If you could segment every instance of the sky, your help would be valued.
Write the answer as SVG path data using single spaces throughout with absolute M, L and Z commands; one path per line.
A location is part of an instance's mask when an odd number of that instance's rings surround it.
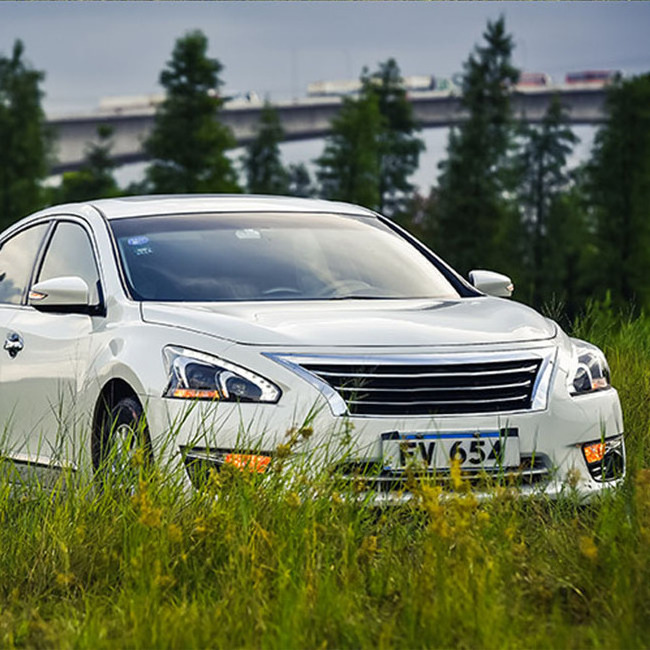
M 49 115 L 94 110 L 102 97 L 160 92 L 158 77 L 170 55 L 175 39 L 192 29 L 203 29 L 210 42 L 209 54 L 222 62 L 224 87 L 230 91 L 252 90 L 273 100 L 304 96 L 308 82 L 323 80 L 356 78 L 364 66 L 373 67 L 390 57 L 395 57 L 404 75 L 429 74 L 446 77 L 458 71 L 481 36 L 487 21 L 503 14 L 515 42 L 514 63 L 526 71 L 546 72 L 559 82 L 566 72 L 587 69 L 616 69 L 632 74 L 650 70 L 650 2 L 419 2 L 415 1 L 319 2 L 172 2 L 4 2 L 0 2 L 0 53 L 8 55 L 16 38 L 24 40 L 26 59 L 46 73 L 44 106 Z M 437 175 L 436 164 L 445 153 L 446 130 L 427 130 L 422 134 L 428 148 L 414 181 L 425 191 Z M 285 162 L 309 161 L 321 154 L 323 141 L 283 144 Z M 594 130 L 582 127 L 576 131 L 583 140 L 576 157 L 587 156 Z M 124 177 L 138 173 L 138 167 L 122 171 Z

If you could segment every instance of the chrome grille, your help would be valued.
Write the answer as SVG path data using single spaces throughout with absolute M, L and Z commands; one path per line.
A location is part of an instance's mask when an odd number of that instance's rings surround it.
M 313 362 L 301 363 L 302 368 L 316 375 L 336 390 L 346 403 L 350 415 L 390 415 L 395 416 L 488 413 L 531 409 L 533 390 L 541 362 L 539 358 L 499 361 L 487 361 L 475 363 L 430 363 L 426 364 Z

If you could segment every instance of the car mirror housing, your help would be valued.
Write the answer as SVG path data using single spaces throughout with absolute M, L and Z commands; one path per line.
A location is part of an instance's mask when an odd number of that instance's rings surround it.
M 496 297 L 511 297 L 514 290 L 514 285 L 510 277 L 496 272 L 485 270 L 474 270 L 469 273 L 469 280 L 474 287 L 485 294 Z
M 77 276 L 65 276 L 53 278 L 34 284 L 29 292 L 28 301 L 29 305 L 41 310 L 87 312 L 90 307 L 89 302 L 90 298 L 89 287 L 83 279 Z

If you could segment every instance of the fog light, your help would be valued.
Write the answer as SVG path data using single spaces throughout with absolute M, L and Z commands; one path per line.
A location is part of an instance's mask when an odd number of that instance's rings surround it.
M 587 465 L 589 472 L 593 479 L 600 482 L 605 481 L 610 481 L 622 478 L 625 472 L 625 449 L 622 435 L 617 437 L 582 445 L 582 449 Z
M 250 471 L 254 473 L 264 473 L 269 465 L 272 458 L 268 456 L 249 454 L 229 453 L 224 458 L 224 463 L 232 465 L 239 469 Z
M 268 452 L 260 454 L 248 453 L 240 453 L 227 449 L 213 449 L 193 447 L 180 447 L 184 463 L 190 479 L 194 487 L 200 488 L 208 483 L 211 471 L 221 471 L 225 465 L 230 465 L 243 472 L 259 474 L 265 473 L 271 462 L 271 456 Z
M 606 447 L 605 443 L 599 442 L 600 443 L 595 443 L 583 445 L 583 451 L 586 460 L 588 464 L 589 464 L 601 461 L 605 455 Z

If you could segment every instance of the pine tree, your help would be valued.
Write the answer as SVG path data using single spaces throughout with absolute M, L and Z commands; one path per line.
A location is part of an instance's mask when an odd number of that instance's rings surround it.
M 570 180 L 566 161 L 578 139 L 567 125 L 566 114 L 556 97 L 551 103 L 540 126 L 522 125 L 520 147 L 516 157 L 515 168 L 518 175 L 517 192 L 526 244 L 521 258 L 527 267 L 529 283 L 528 293 L 531 303 L 538 306 L 542 300 L 559 291 L 561 287 L 551 285 L 548 264 L 551 254 L 571 243 L 549 238 L 548 223 L 551 211 L 563 192 L 568 189 Z
M 255 194 L 287 194 L 289 181 L 287 170 L 282 165 L 279 144 L 283 139 L 284 134 L 276 109 L 266 102 L 262 110 L 256 136 L 246 148 L 246 152 L 242 157 L 242 163 L 247 183 L 247 192 Z
M 11 57 L 0 56 L 0 228 L 4 228 L 25 215 L 43 206 L 45 200 L 41 185 L 49 170 L 49 156 L 51 148 L 51 136 L 41 104 L 43 94 L 40 87 L 45 74 L 32 68 L 23 58 L 24 46 L 18 39 L 14 44 Z
M 227 192 L 239 191 L 236 173 L 230 160 L 225 152 L 236 144 L 228 128 L 218 121 L 218 113 L 224 102 L 218 95 L 222 82 L 219 75 L 223 68 L 220 62 L 207 56 L 208 40 L 201 31 L 192 31 L 177 40 L 170 60 L 160 76 L 160 82 L 166 92 L 165 100 L 157 111 L 153 130 L 145 145 L 145 150 L 153 160 L 146 173 L 147 179 L 152 191 L 158 193 Z
M 390 58 L 371 74 L 365 68 L 361 75 L 362 87 L 359 98 L 346 98 L 339 115 L 333 122 L 332 136 L 328 139 L 325 152 L 317 161 L 320 168 L 317 174 L 326 197 L 360 203 L 395 217 L 404 211 L 414 186 L 407 180 L 418 167 L 420 154 L 424 147 L 423 141 L 415 135 L 418 129 L 403 83 L 398 65 Z M 345 177 L 352 172 L 352 177 Z
M 378 134 L 379 144 L 379 201 L 378 210 L 392 216 L 396 216 L 404 210 L 414 188 L 408 179 L 418 169 L 420 153 L 424 150 L 424 142 L 415 135 L 419 128 L 414 118 L 412 106 L 408 99 L 399 67 L 395 60 L 391 58 L 380 64 L 377 70 L 371 74 L 364 70 L 362 77 L 363 86 L 362 94 L 376 96 L 382 121 L 382 128 Z
M 396 217 L 395 221 L 423 242 L 434 242 L 438 241 L 437 234 L 438 195 L 437 188 L 430 188 L 428 195 L 424 195 L 417 192 L 412 193 L 404 207 Z
M 369 94 L 356 99 L 344 98 L 341 109 L 333 121 L 331 135 L 327 138 L 324 152 L 316 162 L 318 166 L 317 175 L 321 188 L 321 194 L 328 199 L 348 201 L 373 209 L 379 208 L 380 200 L 380 148 L 378 135 L 383 127 L 377 95 Z
M 610 89 L 607 100 L 608 119 L 596 135 L 592 163 L 589 168 L 591 201 L 593 205 L 596 230 L 598 286 L 601 292 L 611 289 L 613 301 L 620 305 L 650 307 L 650 73 L 618 83 Z
M 495 22 L 488 22 L 484 36 L 485 46 L 477 46 L 464 65 L 462 88 L 462 104 L 469 118 L 457 128 L 451 130 L 447 150 L 447 159 L 440 164 L 438 219 L 437 227 L 439 239 L 433 246 L 460 271 L 465 273 L 474 268 L 491 268 L 508 272 L 512 267 L 513 243 L 516 238 L 511 231 L 517 222 L 517 216 L 506 200 L 512 180 L 506 172 L 512 147 L 514 126 L 510 106 L 510 87 L 517 81 L 518 73 L 511 63 L 513 47 L 512 37 L 506 33 L 504 19 L 500 18 Z
M 292 196 L 308 198 L 316 195 L 316 189 L 312 182 L 311 176 L 308 169 L 304 163 L 289 164 L 288 171 L 288 193 Z
M 544 307 L 555 305 L 566 320 L 565 324 L 569 325 L 582 308 L 591 294 L 590 278 L 594 275 L 592 271 L 598 262 L 594 247 L 592 230 L 590 226 L 583 167 L 570 173 L 571 184 L 568 189 L 557 194 L 550 204 L 547 217 L 544 259 L 544 271 L 545 281 L 540 283 L 539 304 Z
M 113 129 L 106 125 L 100 125 L 97 130 L 98 140 L 87 147 L 84 161 L 79 171 L 64 173 L 61 185 L 56 193 L 58 202 L 65 203 L 70 202 L 85 201 L 96 198 L 105 198 L 118 196 L 120 191 L 112 172 L 116 166 L 110 155 L 112 144 Z

